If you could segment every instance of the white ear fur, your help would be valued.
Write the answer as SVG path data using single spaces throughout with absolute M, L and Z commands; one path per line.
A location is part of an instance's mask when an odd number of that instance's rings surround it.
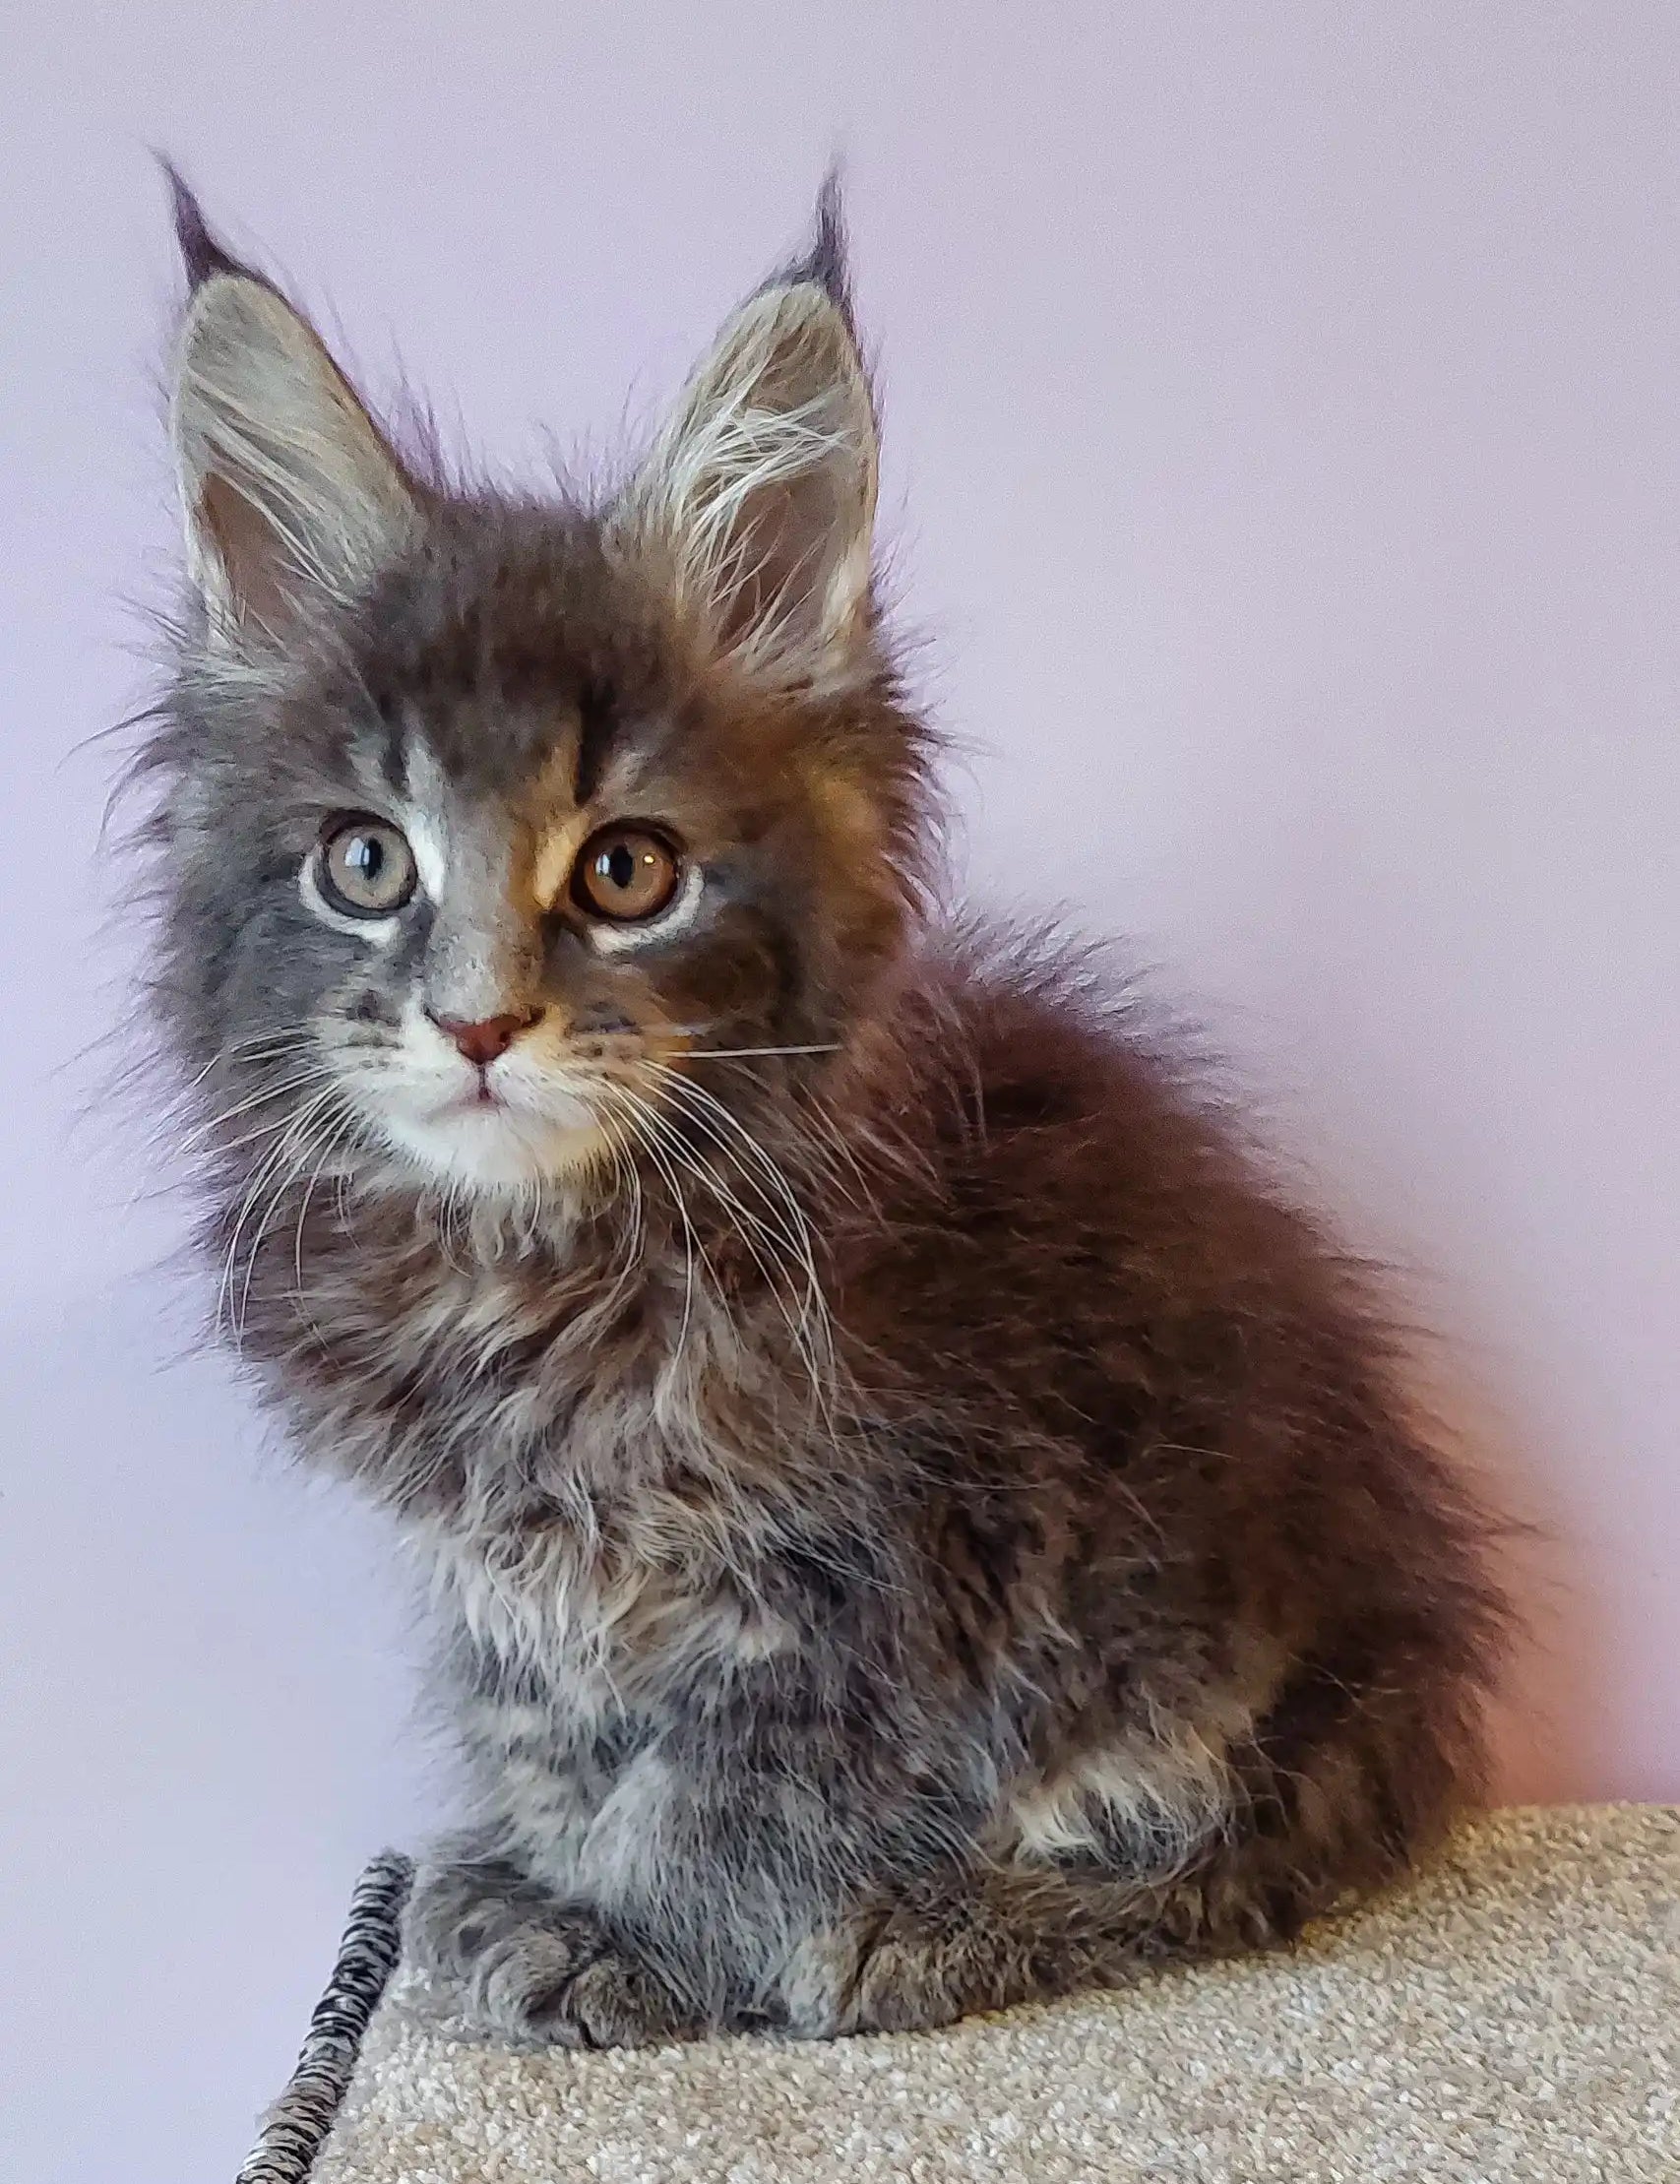
M 842 312 L 820 282 L 802 280 L 756 295 L 731 319 L 691 382 L 627 498 L 633 527 L 666 555 L 682 601 L 711 627 L 721 648 L 751 669 L 778 680 L 822 685 L 854 670 L 867 636 L 872 530 L 877 486 L 877 444 L 872 403 L 852 333 Z
M 415 513 L 413 491 L 356 397 L 313 331 L 273 289 L 242 275 L 216 273 L 197 287 L 179 340 L 172 407 L 173 434 L 191 572 L 204 597 L 212 635 L 230 645 L 252 635 L 279 638 L 311 594 L 342 600 L 398 546 Z

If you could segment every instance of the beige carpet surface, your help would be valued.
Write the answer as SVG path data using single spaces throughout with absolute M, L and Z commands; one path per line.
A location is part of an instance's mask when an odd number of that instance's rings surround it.
M 346 2099 L 309 2184 L 1384 2184 L 1390 2179 L 1477 2184 L 1680 2184 L 1680 1807 L 1611 1806 L 1508 1811 L 1465 1831 L 1443 1863 L 1404 1893 L 1312 1937 L 1288 1957 L 1149 1974 L 1128 1990 L 968 2022 L 946 2032 L 810 2046 L 752 2038 L 634 2053 L 509 2055 L 451 2038 L 407 2007 L 401 1974 L 371 2024 Z

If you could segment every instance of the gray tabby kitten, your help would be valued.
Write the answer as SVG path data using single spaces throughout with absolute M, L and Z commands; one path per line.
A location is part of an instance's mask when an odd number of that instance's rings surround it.
M 1209 1092 L 1078 955 L 950 921 L 935 904 L 930 730 L 904 693 L 871 575 L 877 429 L 828 193 L 810 252 L 735 313 L 637 473 L 603 498 L 464 490 L 394 448 L 297 311 L 216 241 L 183 189 L 177 220 L 192 288 L 175 358 L 173 420 L 194 594 L 170 691 L 144 756 L 163 898 L 156 998 L 204 1118 L 207 1248 L 221 1277 L 220 1314 L 306 1456 L 376 1495 L 431 1571 L 451 1703 L 478 1793 L 477 1823 L 420 1877 L 406 1946 L 472 2025 L 505 2037 L 599 2045 L 767 2025 L 807 2036 L 935 2026 L 967 2011 L 1131 1976 L 1147 1960 L 1266 1945 L 1406 1867 L 1482 1783 L 1481 1702 L 1504 1623 L 1477 1511 L 1405 1412 L 1382 1307 L 1320 1225 L 1270 1188 Z

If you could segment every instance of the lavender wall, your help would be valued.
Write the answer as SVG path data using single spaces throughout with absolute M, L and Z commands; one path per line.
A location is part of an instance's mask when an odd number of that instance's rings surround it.
M 298 283 L 381 392 L 404 361 L 497 465 L 539 466 L 546 424 L 608 441 L 663 394 L 735 293 L 793 236 L 831 148 L 849 150 L 863 312 L 886 353 L 890 537 L 938 659 L 929 678 L 943 716 L 981 748 L 960 781 L 977 885 L 1078 904 L 1093 923 L 1131 928 L 1169 985 L 1206 1011 L 1360 1239 L 1428 1269 L 1427 1310 L 1457 1337 L 1450 1400 L 1522 1503 L 1558 1533 L 1533 1589 L 1540 1638 L 1508 1735 L 1510 1793 L 1680 1797 L 1677 1121 L 1675 810 L 1680 803 L 1680 311 L 1679 19 L 1668 5 L 1054 5 L 432 6 L 13 0 L 1 37 L 1 924 L 0 1339 L 4 1983 L 0 2050 L 25 2076 L 0 2112 L 18 2182 L 224 2178 L 303 2022 L 356 1862 L 387 1836 L 410 1841 L 438 1793 L 408 1704 L 406 1605 L 373 1522 L 289 1480 L 219 1366 L 168 1363 L 184 1322 L 156 1261 L 175 1220 L 135 1193 L 146 1118 L 86 1110 L 132 963 L 120 890 L 94 842 L 110 754 L 76 748 L 144 691 L 137 602 L 164 599 L 174 532 L 152 377 L 174 281 L 149 143 L 176 153 L 229 225 Z

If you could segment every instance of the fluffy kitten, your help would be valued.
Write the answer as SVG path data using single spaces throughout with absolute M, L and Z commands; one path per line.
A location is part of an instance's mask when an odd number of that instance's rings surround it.
M 1481 1780 L 1478 1713 L 1503 1621 L 1477 1513 L 1403 1412 L 1382 1311 L 1318 1222 L 1280 1201 L 1172 1053 L 1077 958 L 953 926 L 932 905 L 930 736 L 899 678 L 870 575 L 877 438 L 830 196 L 811 250 L 731 318 L 641 469 L 607 498 L 548 500 L 452 487 L 397 454 L 300 315 L 214 239 L 183 190 L 177 223 L 193 289 L 177 350 L 173 419 L 195 594 L 171 692 L 148 750 L 164 903 L 157 999 L 197 1101 L 221 1314 L 307 1455 L 383 1501 L 430 1570 L 479 1819 L 420 1879 L 407 1943 L 472 2024 L 504 2036 L 600 2045 L 769 2024 L 808 2036 L 937 2025 L 967 2011 L 1130 1975 L 1144 1960 L 1263 1945 L 1405 1867 Z

